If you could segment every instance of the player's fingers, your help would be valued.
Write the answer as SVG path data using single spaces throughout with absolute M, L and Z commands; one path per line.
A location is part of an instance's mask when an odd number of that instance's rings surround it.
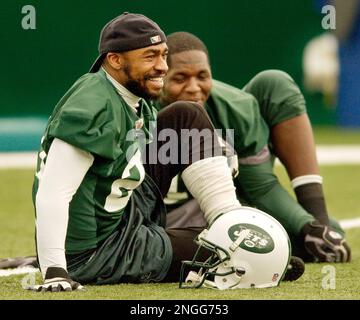
M 344 259 L 344 262 L 350 262 L 351 260 L 351 250 L 346 241 L 344 241 L 343 246 L 345 248 L 346 254 L 346 259 Z
M 29 289 L 30 290 L 37 292 L 43 292 L 45 289 L 43 285 L 37 285 L 33 286 L 30 286 Z
M 85 288 L 79 283 L 71 280 L 69 280 L 64 281 L 58 281 L 45 283 L 41 285 L 36 285 L 27 287 L 26 289 L 38 292 L 56 292 L 67 291 L 65 292 L 76 290 L 85 290 Z
M 70 281 L 71 289 L 74 290 L 84 290 L 85 288 L 79 283 L 75 281 L 70 280 L 72 281 Z
M 337 262 L 337 261 L 339 258 L 339 252 L 335 251 L 335 252 L 333 251 L 331 252 L 325 252 L 325 259 L 320 261 L 323 262 L 327 262 L 331 263 L 333 262 Z
M 337 261 L 335 262 L 349 262 L 351 257 L 351 254 L 350 249 L 344 241 L 343 245 L 339 246 L 337 251 L 338 251 Z
M 62 291 L 62 288 L 60 282 L 59 284 L 55 284 L 51 285 L 51 292 L 58 292 Z
M 347 260 L 347 254 L 346 250 L 344 246 L 339 246 L 338 252 L 339 254 L 337 256 L 337 261 L 335 262 L 346 262 Z
M 349 254 L 347 248 L 343 245 L 335 245 L 330 246 L 327 246 L 327 251 L 333 256 L 333 260 L 327 262 L 335 262 L 339 263 L 343 262 L 347 262 L 349 258 Z
M 315 257 L 317 261 L 322 262 L 332 262 L 328 260 L 332 258 L 328 255 L 330 254 L 326 252 L 322 249 L 323 242 L 319 241 L 317 241 L 318 239 L 313 240 L 315 241 L 307 242 L 305 245 L 306 250 L 313 256 Z
M 51 287 L 49 286 L 43 285 L 39 291 L 40 292 L 44 292 L 51 291 Z

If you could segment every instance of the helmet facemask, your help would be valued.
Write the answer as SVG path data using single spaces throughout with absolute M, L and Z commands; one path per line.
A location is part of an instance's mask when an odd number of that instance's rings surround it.
M 236 268 L 231 262 L 231 258 L 227 250 L 206 239 L 205 237 L 209 229 L 204 229 L 198 236 L 195 241 L 199 246 L 192 260 L 184 261 L 182 263 L 179 287 L 182 288 L 198 288 L 203 285 L 209 288 L 218 288 L 214 283 L 215 277 L 221 277 L 222 281 L 226 282 L 226 276 L 233 275 L 239 280 L 228 288 L 230 289 L 238 284 L 245 273 L 245 269 L 240 267 Z M 237 240 L 233 244 L 231 250 L 235 251 L 240 243 L 248 234 L 251 231 L 247 229 L 242 231 Z M 210 256 L 202 263 L 199 258 L 202 250 L 207 251 Z M 188 275 L 184 281 L 185 274 L 187 266 L 191 268 L 199 268 L 198 272 L 193 270 L 189 271 Z

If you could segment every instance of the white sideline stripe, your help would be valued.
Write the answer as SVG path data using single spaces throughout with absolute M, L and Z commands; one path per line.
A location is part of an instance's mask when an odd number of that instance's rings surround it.
M 340 220 L 339 223 L 341 227 L 345 230 L 355 228 L 359 228 L 360 226 L 360 216 L 359 218 L 349 219 Z
M 317 153 L 317 157 L 319 164 L 323 165 L 354 164 L 360 164 L 360 145 L 318 145 L 316 148 Z M 280 163 L 278 159 L 276 159 L 275 164 L 279 165 Z
M 38 268 L 30 267 L 20 267 L 22 268 L 8 269 L 1 269 L 0 272 L 0 277 L 5 277 L 22 274 L 26 274 L 39 272 L 39 270 Z
M 360 145 L 317 145 L 317 156 L 318 160 L 321 165 L 346 164 L 360 164 Z M 5 152 L 0 154 L 0 169 L 9 168 L 7 169 L 16 168 L 36 168 L 36 162 L 37 152 Z M 280 163 L 277 158 L 275 164 L 279 165 Z
M 345 164 L 360 164 L 360 145 L 334 145 L 330 146 L 318 145 L 317 148 L 317 152 L 318 160 L 320 164 L 334 164 L 338 163 Z
M 7 169 L 16 168 L 36 168 L 37 154 L 36 152 L 10 152 L 8 153 L 0 153 L 0 168 L 9 168 Z

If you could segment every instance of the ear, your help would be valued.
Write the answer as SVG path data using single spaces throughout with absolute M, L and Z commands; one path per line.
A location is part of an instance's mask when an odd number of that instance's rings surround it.
M 124 59 L 121 53 L 116 53 L 110 52 L 109 54 L 108 52 L 105 58 L 106 62 L 113 68 L 117 70 L 119 70 L 123 67 L 124 61 Z

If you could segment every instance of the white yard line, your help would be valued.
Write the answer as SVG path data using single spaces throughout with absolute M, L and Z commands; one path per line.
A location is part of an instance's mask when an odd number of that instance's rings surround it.
M 359 228 L 360 226 L 360 217 L 356 218 L 340 220 L 339 222 L 341 227 L 345 230 L 351 229 L 354 228 Z
M 22 268 L 8 269 L 0 269 L 0 277 L 4 277 L 16 275 L 23 274 L 27 274 L 39 272 L 39 270 L 38 268 L 30 267 L 20 267 Z
M 36 166 L 36 161 L 37 153 L 35 152 L 10 152 L 6 153 L 0 153 L 0 168 L 6 169 L 19 168 L 35 168 Z
M 360 164 L 360 145 L 327 145 L 329 146 L 322 145 L 318 145 L 317 148 L 317 154 L 319 163 L 323 165 L 324 164 Z
M 317 148 L 317 154 L 318 160 L 321 165 L 351 164 L 360 164 L 360 145 L 318 145 Z M 36 152 L 9 152 L 7 153 L 0 153 L 0 169 L 23 168 L 36 168 Z M 276 164 L 280 164 L 278 160 L 276 160 Z
M 317 145 L 317 157 L 319 164 L 324 165 L 332 165 L 355 164 L 360 164 L 360 145 Z M 280 164 L 277 158 L 276 160 L 276 164 Z

